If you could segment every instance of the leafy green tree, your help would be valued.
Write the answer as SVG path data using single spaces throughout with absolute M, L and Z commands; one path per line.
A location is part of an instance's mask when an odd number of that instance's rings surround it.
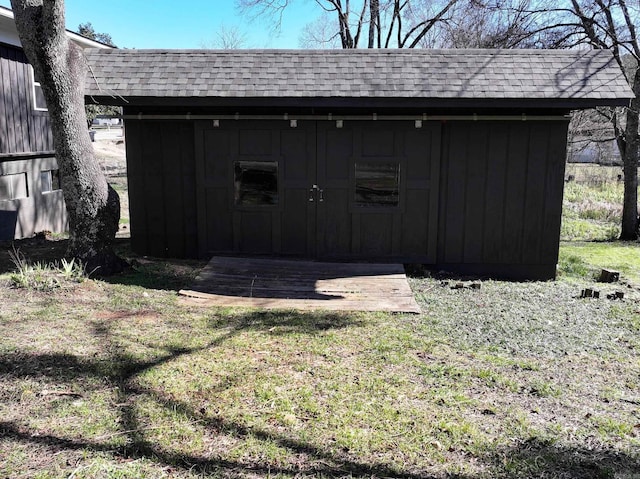
M 86 22 L 78 26 L 78 33 L 83 36 L 90 39 L 100 42 L 113 47 L 117 47 L 114 43 L 110 34 L 104 33 L 99 33 L 94 30 L 94 28 L 90 22 Z
M 121 115 L 122 111 L 121 107 L 106 105 L 88 104 L 84 106 L 87 119 L 87 124 L 89 128 L 90 128 L 96 118 L 100 116 L 114 116 L 116 117 Z

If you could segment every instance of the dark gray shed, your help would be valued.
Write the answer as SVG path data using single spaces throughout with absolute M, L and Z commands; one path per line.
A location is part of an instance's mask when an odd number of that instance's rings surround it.
M 137 252 L 156 256 L 205 257 L 215 254 L 256 254 L 331 259 L 417 262 L 448 270 L 514 278 L 554 278 L 558 251 L 568 117 L 570 109 L 627 104 L 631 93 L 609 51 L 440 50 L 292 51 L 224 51 L 92 50 L 87 53 L 92 72 L 87 84 L 87 96 L 94 101 L 125 106 L 132 245 Z

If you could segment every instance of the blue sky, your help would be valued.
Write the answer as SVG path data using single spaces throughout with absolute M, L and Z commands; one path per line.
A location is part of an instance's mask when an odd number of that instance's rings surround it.
M 135 48 L 201 48 L 203 43 L 212 43 L 222 24 L 228 28 L 235 27 L 246 34 L 247 42 L 246 48 L 297 48 L 300 31 L 305 24 L 314 19 L 318 12 L 312 0 L 296 0 L 287 10 L 283 18 L 283 26 L 281 34 L 274 33 L 268 21 L 261 19 L 252 21 L 242 15 L 235 9 L 235 0 L 66 0 L 67 29 L 75 31 L 80 23 L 91 22 L 96 32 L 109 33 L 118 47 Z M 10 0 L 0 0 L 0 5 L 10 8 Z

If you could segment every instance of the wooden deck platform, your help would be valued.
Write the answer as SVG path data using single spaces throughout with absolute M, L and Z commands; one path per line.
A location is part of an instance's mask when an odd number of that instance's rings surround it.
M 191 288 L 179 291 L 190 303 L 231 307 L 251 307 L 267 309 L 328 310 L 337 311 L 378 311 L 420 313 L 420 309 L 407 282 L 403 266 L 399 264 L 333 263 L 307 261 L 225 257 L 214 257 L 198 276 Z

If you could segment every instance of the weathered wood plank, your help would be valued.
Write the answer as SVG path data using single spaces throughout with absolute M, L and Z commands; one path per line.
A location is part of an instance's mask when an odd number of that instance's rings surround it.
M 30 102 L 28 97 L 31 92 L 32 85 L 30 80 L 29 67 L 24 56 L 24 53 L 20 52 L 20 54 L 16 54 L 16 83 L 18 100 L 20 104 L 19 112 L 20 132 L 21 137 L 19 139 L 22 151 L 34 151 L 31 142 L 33 132 L 29 129 L 32 112 L 30 106 Z
M 221 280 L 203 281 L 195 282 L 192 287 L 199 291 L 216 294 L 223 291 L 234 291 L 237 295 L 248 296 L 263 296 L 277 293 L 279 297 L 307 297 L 322 294 L 335 293 L 339 295 L 348 295 L 362 297 L 378 297 L 382 295 L 411 295 L 411 291 L 406 289 L 400 284 L 390 284 L 383 288 L 384 282 L 364 284 L 353 281 L 349 283 L 341 282 L 329 282 L 323 281 L 303 283 L 290 282 L 286 283 L 267 281 L 246 281 L 241 283 L 228 278 Z
M 446 197 L 444 206 L 447 212 L 444 216 L 445 226 L 444 258 L 446 263 L 459 263 L 463 262 L 465 235 L 465 213 L 467 170 L 467 152 L 469 140 L 469 123 L 461 122 L 451 127 L 453 141 L 449 146 L 449 155 L 447 160 Z
M 19 52 L 14 49 L 9 49 L 9 79 L 11 87 L 10 90 L 11 107 L 13 111 L 13 132 L 15 151 L 25 151 L 25 136 L 23 132 L 23 124 L 24 106 L 23 104 L 25 99 L 20 97 L 21 70 L 19 67 L 18 58 Z
M 503 226 L 503 248 L 500 262 L 507 264 L 520 264 L 522 260 L 525 203 L 523 193 L 526 188 L 526 174 L 528 161 L 531 125 L 525 122 L 510 125 L 505 195 L 505 204 Z
M 162 137 L 163 130 L 160 122 L 142 122 L 142 163 L 145 167 L 143 174 L 144 182 L 144 195 L 146 199 L 146 230 L 148 234 L 147 248 L 150 255 L 158 257 L 167 257 L 167 231 L 166 202 L 171 200 L 166 197 L 167 192 L 164 188 L 163 183 L 162 159 L 163 155 L 161 142 L 157 140 Z
M 540 250 L 540 264 L 555 265 L 558 259 L 559 244 L 562 210 L 562 201 L 564 186 L 564 174 L 566 162 L 566 142 L 568 122 L 562 123 L 549 130 L 550 134 L 546 163 L 545 186 L 544 219 L 542 225 L 544 234 Z
M 13 84 L 11 74 L 11 69 L 10 48 L 2 48 L 2 57 L 0 61 L 2 65 L 1 71 L 2 75 L 1 81 L 2 89 L 2 94 L 5 104 L 4 116 L 6 117 L 6 128 L 4 136 L 4 144 L 2 152 L 9 153 L 13 153 L 18 152 L 16 144 L 15 129 L 15 125 L 16 121 L 14 117 L 15 113 L 15 104 L 13 100 Z
M 252 298 L 216 295 L 216 296 L 209 295 L 195 296 L 189 297 L 185 296 L 181 301 L 186 304 L 204 306 L 235 307 L 240 307 L 266 309 L 312 311 L 316 310 L 337 311 L 377 311 L 419 314 L 421 311 L 413 299 L 405 298 L 404 301 L 396 300 L 392 303 L 377 301 L 373 302 L 337 300 L 333 301 L 319 300 L 312 300 L 260 298 Z
M 5 99 L 7 95 L 6 90 L 8 89 L 9 85 L 5 83 L 5 64 L 6 48 L 0 44 L 0 153 L 5 153 L 9 152 L 8 145 L 8 139 L 7 116 L 8 115 L 6 101 Z
M 400 274 L 404 275 L 404 269 L 402 265 L 398 264 L 362 263 L 345 263 L 304 261 L 298 260 L 255 258 L 221 257 L 213 257 L 209 264 L 218 267 L 237 268 L 243 271 L 251 271 L 256 268 L 264 273 L 269 274 L 280 270 L 289 272 L 294 271 L 308 272 L 311 274 L 321 274 L 328 273 L 340 275 L 346 273 L 353 275 L 377 275 Z
M 165 232 L 166 255 L 170 257 L 184 257 L 185 253 L 184 242 L 185 236 L 184 232 L 185 228 L 183 217 L 186 210 L 184 203 L 184 193 L 182 187 L 181 164 L 175 161 L 180 155 L 184 145 L 192 144 L 192 135 L 181 136 L 180 123 L 170 122 L 172 123 L 161 123 L 162 133 L 160 140 L 162 147 L 162 156 L 159 160 L 159 166 L 162 171 L 162 186 L 164 194 L 164 209 L 166 225 Z
M 207 281 L 223 281 L 231 277 L 234 282 L 251 282 L 256 280 L 274 282 L 278 281 L 284 284 L 292 284 L 304 282 L 322 282 L 326 283 L 337 282 L 343 284 L 347 284 L 351 282 L 355 284 L 365 284 L 372 285 L 382 283 L 386 284 L 405 281 L 405 276 L 400 274 L 384 276 L 385 275 L 373 276 L 343 277 L 331 278 L 330 275 L 324 276 L 320 275 L 306 274 L 302 275 L 295 272 L 288 274 L 283 271 L 276 274 L 235 272 L 231 270 L 223 271 L 209 271 L 204 271 L 198 276 L 198 280 Z
M 147 205 L 145 193 L 145 177 L 144 173 L 147 166 L 144 162 L 145 157 L 143 153 L 144 146 L 141 141 L 142 137 L 142 122 L 138 120 L 126 120 L 126 125 L 127 139 L 125 143 L 126 151 L 128 186 L 131 239 L 132 249 L 137 252 L 147 252 L 149 247 L 148 231 L 146 225 Z M 125 108 L 124 113 L 126 114 L 130 112 Z
M 486 181 L 488 165 L 487 154 L 488 137 L 490 133 L 488 122 L 481 122 L 470 126 L 466 156 L 467 169 L 465 193 L 466 197 L 464 215 L 464 229 L 463 258 L 465 263 L 483 263 L 483 243 L 485 219 L 484 205 L 487 193 L 486 188 Z
M 544 233 L 542 229 L 544 218 L 545 186 L 545 177 L 548 153 L 548 147 L 550 128 L 556 128 L 556 125 L 534 124 L 531 128 L 531 139 L 529 148 L 524 195 L 525 206 L 524 211 L 522 264 L 540 264 L 540 251 Z
M 483 257 L 484 263 L 499 263 L 503 246 L 503 231 L 506 189 L 505 181 L 507 165 L 508 147 L 508 124 L 500 122 L 490 125 L 490 132 L 488 142 L 486 191 L 484 216 Z
M 177 128 L 180 132 L 179 137 L 185 139 L 179 153 L 180 177 L 180 187 L 182 191 L 183 205 L 182 219 L 184 252 L 183 253 L 185 257 L 194 258 L 198 257 L 198 219 L 196 193 L 194 189 L 196 170 L 195 158 L 194 127 L 194 123 L 184 121 L 177 123 Z
M 190 288 L 180 291 L 181 295 L 203 300 L 199 304 L 226 306 L 236 306 L 275 309 L 296 309 L 309 310 L 313 309 L 411 312 L 416 313 L 421 312 L 407 283 L 402 264 L 356 264 L 270 259 L 214 257 L 196 279 Z

